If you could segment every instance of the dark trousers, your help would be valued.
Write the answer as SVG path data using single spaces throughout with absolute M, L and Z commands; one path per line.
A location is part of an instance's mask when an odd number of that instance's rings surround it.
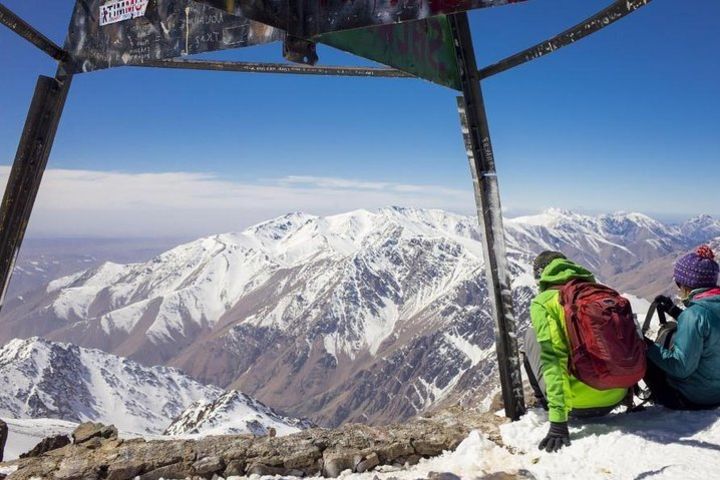
M 524 341 L 524 363 L 526 372 L 536 397 L 547 411 L 547 391 L 545 382 L 542 371 L 541 354 L 541 348 L 533 328 L 529 327 L 526 333 Z M 603 416 L 608 414 L 618 406 L 616 405 L 608 407 L 603 407 L 579 409 L 574 409 L 570 412 L 570 416 L 574 418 L 585 418 Z
M 646 373 L 643 379 L 651 393 L 651 400 L 657 405 L 661 405 L 674 410 L 699 410 L 712 409 L 718 407 L 718 405 L 711 406 L 696 404 L 685 397 L 681 392 L 671 385 L 668 381 L 667 373 L 657 366 L 652 361 L 648 360 Z

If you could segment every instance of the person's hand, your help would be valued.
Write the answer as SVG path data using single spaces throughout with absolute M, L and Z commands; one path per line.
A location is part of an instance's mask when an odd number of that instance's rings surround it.
M 660 295 L 655 298 L 654 303 L 656 303 L 659 310 L 663 311 L 672 317 L 677 319 L 682 312 L 682 309 L 675 305 L 675 304 L 671 298 L 663 295 Z
M 660 295 L 656 297 L 655 296 L 654 303 L 656 303 L 658 307 L 667 312 L 667 310 L 673 306 L 674 306 L 674 303 L 670 297 L 664 295 Z
M 556 452 L 564 446 L 568 446 L 571 444 L 567 422 L 558 423 L 556 422 L 550 422 L 550 428 L 547 435 L 540 443 L 538 449 L 550 452 Z

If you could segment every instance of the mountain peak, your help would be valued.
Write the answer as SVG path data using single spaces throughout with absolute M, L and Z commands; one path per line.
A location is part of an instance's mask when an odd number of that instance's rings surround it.
M 317 219 L 317 216 L 312 215 L 301 212 L 292 212 L 287 214 L 261 223 L 251 227 L 245 231 L 251 233 L 257 236 L 271 240 L 278 240 L 285 238 L 293 233 L 309 222 Z
M 716 220 L 712 216 L 704 214 L 694 217 L 685 222 L 679 227 L 682 234 L 686 236 L 691 243 L 704 243 L 714 239 L 720 237 L 720 220 Z
M 571 217 L 576 215 L 576 212 L 569 209 L 560 208 L 552 207 L 547 209 L 542 213 L 550 216 Z
M 310 422 L 285 417 L 258 401 L 236 390 L 227 392 L 214 400 L 202 400 L 195 403 L 173 421 L 166 431 L 166 435 L 191 435 L 200 434 L 204 436 L 233 434 L 251 434 L 257 436 L 266 436 L 271 428 L 280 436 L 291 434 L 312 426 Z

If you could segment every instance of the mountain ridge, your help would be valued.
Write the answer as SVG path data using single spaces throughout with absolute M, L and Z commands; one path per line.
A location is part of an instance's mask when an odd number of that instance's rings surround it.
M 484 277 L 482 243 L 475 218 L 434 210 L 390 207 L 375 211 L 361 210 L 325 217 L 296 212 L 263 222 L 238 233 L 220 234 L 180 245 L 146 262 L 126 265 L 108 264 L 56 280 L 21 307 L 4 313 L 0 325 L 0 340 L 17 331 L 99 348 L 150 364 L 166 364 L 182 368 L 195 377 L 224 388 L 238 389 L 297 417 L 306 417 L 331 426 L 349 420 L 380 422 L 407 417 L 444 403 L 488 394 L 494 387 L 495 366 L 480 360 L 492 354 L 494 336 Z M 703 235 L 714 232 L 716 222 L 705 216 L 679 226 L 664 225 L 643 214 L 625 213 L 591 216 L 553 209 L 541 214 L 506 220 L 509 270 L 513 278 L 513 295 L 522 327 L 527 323 L 527 307 L 535 291 L 531 265 L 533 256 L 545 249 L 560 250 L 593 269 L 604 282 L 691 247 Z

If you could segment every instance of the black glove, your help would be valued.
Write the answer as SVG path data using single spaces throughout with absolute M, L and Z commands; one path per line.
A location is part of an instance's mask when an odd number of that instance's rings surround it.
M 540 450 L 545 450 L 548 452 L 555 452 L 559 450 L 564 446 L 568 446 L 571 445 L 567 422 L 558 423 L 554 422 L 551 422 L 549 431 L 546 437 L 540 442 L 539 447 Z
M 654 302 L 657 305 L 658 309 L 663 311 L 672 317 L 677 319 L 682 312 L 682 309 L 675 305 L 671 298 L 661 295 L 655 298 Z
M 660 296 L 655 297 L 654 302 L 658 307 L 664 311 L 667 311 L 670 307 L 674 306 L 674 304 L 671 298 L 667 296 L 662 295 L 658 295 Z
M 677 319 L 682 312 L 682 309 L 675 305 L 672 299 L 666 296 L 661 295 L 656 297 L 654 301 L 657 305 L 658 309 L 663 311 L 675 319 Z

